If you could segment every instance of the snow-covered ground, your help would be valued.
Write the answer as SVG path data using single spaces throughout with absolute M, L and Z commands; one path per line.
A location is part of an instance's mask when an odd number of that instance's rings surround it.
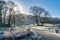
M 56 35 L 60 36 L 60 29 L 57 27 L 51 27 L 53 28 L 47 27 L 31 27 L 31 29 L 33 29 L 43 31 L 52 33 Z M 58 33 L 56 33 L 56 30 L 58 30 Z
M 7 28 L 4 30 L 0 30 L 0 38 L 5 37 L 17 37 L 28 34 L 28 30 L 26 29 L 20 29 L 8 28 L 7 30 Z
M 45 40 L 60 40 L 60 34 L 52 32 L 50 32 L 46 30 L 42 30 L 42 28 L 40 31 L 40 28 L 30 28 L 34 31 L 31 31 L 38 35 L 38 38 L 40 35 L 40 39 Z

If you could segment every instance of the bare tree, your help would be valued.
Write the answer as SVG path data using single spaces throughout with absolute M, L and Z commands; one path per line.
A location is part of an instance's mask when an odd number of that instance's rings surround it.
M 15 14 L 12 14 L 11 19 L 11 24 L 15 25 L 14 26 L 15 28 L 16 16 Z
M 4 25 L 5 24 L 5 20 L 8 8 L 5 2 L 3 12 L 4 21 Z
M 4 9 L 3 6 L 6 2 L 1 0 L 0 1 L 0 24 L 2 24 L 2 10 Z
M 40 16 L 45 10 L 43 9 L 45 8 L 37 7 L 39 6 L 34 6 L 30 8 L 30 10 L 33 14 L 35 19 L 35 21 L 37 24 L 38 26 L 39 24 L 40 19 L 41 21 Z
M 21 14 L 20 16 L 18 15 L 20 12 L 20 10 L 13 10 L 12 13 L 11 19 L 11 23 L 15 24 L 14 25 L 15 28 L 16 22 L 17 20 L 15 19 L 19 16 L 20 18 Z
M 48 20 L 49 22 L 51 17 L 52 18 L 49 12 L 47 11 L 46 10 L 44 15 L 45 19 L 44 20 L 46 24 Z
M 15 6 L 16 6 L 14 2 L 10 1 L 9 0 L 7 4 L 8 6 L 9 14 L 8 25 L 11 26 L 10 24 L 11 18 L 12 11 L 13 11 Z

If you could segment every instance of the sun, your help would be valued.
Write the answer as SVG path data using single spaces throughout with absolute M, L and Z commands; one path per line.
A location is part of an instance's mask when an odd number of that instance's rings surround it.
M 22 12 L 23 14 L 23 8 L 21 4 L 16 2 L 14 3 L 18 6 L 14 7 L 15 12 L 16 11 L 19 10 L 21 14 Z

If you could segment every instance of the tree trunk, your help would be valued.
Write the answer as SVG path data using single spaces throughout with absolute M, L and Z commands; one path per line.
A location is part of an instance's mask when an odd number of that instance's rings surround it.
M 0 26 L 2 26 L 2 13 L 0 9 Z
M 37 19 L 37 26 L 39 26 L 39 23 Z
M 4 19 L 4 23 L 5 25 L 5 20 L 6 12 L 5 10 Z
M 43 22 L 41 23 L 42 25 L 43 27 Z
M 37 23 L 37 27 L 39 25 L 38 21 Z
M 15 26 L 15 16 L 14 18 L 14 28 Z
M 9 15 L 8 24 L 10 27 L 10 23 L 11 15 Z
M 5 14 L 4 16 L 4 26 L 5 24 Z
M 9 28 L 11 26 L 10 23 L 11 19 L 11 15 L 12 9 L 10 9 L 9 17 L 8 22 Z

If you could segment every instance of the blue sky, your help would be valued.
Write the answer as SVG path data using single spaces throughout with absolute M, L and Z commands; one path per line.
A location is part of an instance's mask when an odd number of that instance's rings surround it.
M 20 5 L 22 9 L 23 13 L 29 14 L 29 8 L 32 6 L 37 6 L 41 7 L 50 12 L 50 13 L 52 17 L 56 17 L 60 18 L 60 0 L 12 0 L 14 1 Z

